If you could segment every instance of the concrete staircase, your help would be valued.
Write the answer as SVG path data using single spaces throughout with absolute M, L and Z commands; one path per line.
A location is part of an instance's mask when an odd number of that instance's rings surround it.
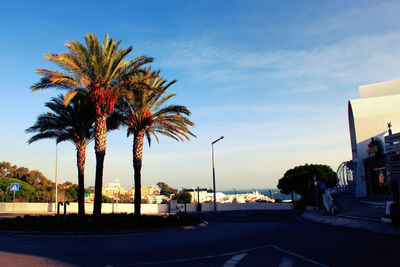
M 386 200 L 389 198 L 378 196 L 380 197 L 357 198 L 353 195 L 349 193 L 340 193 L 334 195 L 334 200 L 338 208 L 338 216 L 345 216 L 375 221 L 381 221 L 381 217 L 385 215 Z

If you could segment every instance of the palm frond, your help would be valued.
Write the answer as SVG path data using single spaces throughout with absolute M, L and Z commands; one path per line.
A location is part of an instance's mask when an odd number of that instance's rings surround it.
M 52 98 L 51 101 L 46 103 L 45 105 L 50 111 L 46 113 L 39 115 L 34 125 L 26 129 L 26 133 L 31 133 L 35 134 L 28 140 L 28 144 L 44 139 L 56 139 L 56 142 L 70 141 L 76 145 L 77 147 L 85 143 L 89 143 L 94 137 L 94 128 L 95 114 L 91 106 L 92 105 L 84 96 L 79 95 L 72 100 L 68 106 L 64 106 L 64 96 L 60 95 L 56 98 Z
M 160 71 L 152 71 L 148 68 L 143 70 L 143 73 L 138 74 L 139 78 L 133 83 L 129 83 L 128 87 L 129 91 L 124 95 L 123 102 L 120 106 L 119 111 L 123 119 L 123 123 L 127 126 L 127 136 L 133 135 L 136 136 L 140 133 L 145 133 L 150 145 L 151 143 L 151 135 L 155 136 L 158 143 L 159 141 L 157 133 L 167 136 L 178 141 L 190 140 L 190 137 L 197 137 L 188 129 L 195 124 L 187 118 L 192 114 L 187 107 L 179 105 L 165 105 L 166 102 L 176 95 L 175 93 L 166 94 L 166 90 L 177 81 L 175 80 L 168 83 L 166 79 L 160 77 Z

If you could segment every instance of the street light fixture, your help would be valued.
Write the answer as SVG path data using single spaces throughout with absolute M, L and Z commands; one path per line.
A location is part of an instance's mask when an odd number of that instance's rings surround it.
M 221 137 L 213 142 L 212 143 L 212 160 L 213 176 L 213 187 L 214 203 L 214 211 L 218 210 L 217 209 L 216 200 L 216 194 L 215 177 L 215 169 L 214 152 L 214 144 L 220 140 L 224 138 L 224 136 L 221 136 Z

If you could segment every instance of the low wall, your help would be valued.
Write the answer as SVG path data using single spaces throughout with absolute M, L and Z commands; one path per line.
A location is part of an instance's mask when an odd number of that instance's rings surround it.
M 243 210 L 289 210 L 293 208 L 291 203 L 217 203 L 217 211 Z M 37 213 L 56 212 L 56 205 L 53 203 L 0 203 L 0 212 L 18 212 Z M 117 204 L 107 203 L 102 203 L 102 213 L 134 213 L 134 203 L 121 203 Z M 169 213 L 169 204 L 141 204 L 141 214 L 146 214 Z M 78 213 L 78 203 L 72 203 L 67 206 L 67 213 Z M 201 203 L 201 211 L 213 211 L 214 207 L 213 203 Z M 186 212 L 193 212 L 197 211 L 197 203 L 191 203 L 186 205 Z M 92 213 L 93 209 L 93 203 L 85 203 L 85 209 L 86 213 Z M 177 204 L 178 210 L 184 212 L 185 210 L 185 204 Z M 60 205 L 60 213 L 63 213 L 64 207 Z
M 244 210 L 289 210 L 293 209 L 293 205 L 290 203 L 268 203 L 259 202 L 255 203 L 217 203 L 217 211 L 223 211 Z M 201 203 L 201 211 L 214 211 L 214 203 Z M 186 212 L 193 212 L 197 211 L 197 203 L 186 204 Z M 185 211 L 185 204 L 177 204 L 179 211 Z
M 0 203 L 0 212 L 28 212 L 37 213 L 52 212 L 56 212 L 57 207 L 55 203 Z M 117 204 L 109 203 L 102 203 L 102 213 L 134 213 L 134 203 L 121 203 Z M 146 214 L 169 213 L 169 204 L 141 204 L 141 213 Z M 67 213 L 78 213 L 78 203 L 71 203 L 67 207 Z M 93 209 L 93 203 L 85 203 L 85 213 L 92 213 Z M 64 206 L 60 206 L 60 213 L 63 213 L 64 209 Z

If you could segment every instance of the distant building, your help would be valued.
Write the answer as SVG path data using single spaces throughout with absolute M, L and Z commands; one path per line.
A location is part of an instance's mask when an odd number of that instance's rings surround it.
M 124 187 L 123 188 L 119 182 L 119 179 L 114 179 L 116 180 L 112 183 L 108 183 L 107 186 L 103 187 L 102 188 L 102 195 L 112 198 L 116 200 L 120 194 L 121 195 L 126 194 L 127 192 Z
M 152 201 L 155 199 L 156 202 L 162 201 L 155 198 L 150 197 L 150 196 L 159 196 L 160 194 L 160 189 L 157 187 L 153 185 L 151 186 L 143 187 L 142 185 L 141 190 L 141 198 L 144 199 L 149 199 L 149 196 L 150 198 L 150 201 Z M 132 200 L 134 200 L 135 192 L 135 187 L 130 188 L 127 193 Z M 161 199 L 160 197 L 159 199 Z
M 212 200 L 212 193 L 208 193 L 207 190 L 207 188 L 186 188 L 188 189 L 183 189 L 182 191 L 190 194 L 191 196 L 191 202 L 194 203 L 203 203 Z
M 391 185 L 390 172 L 387 167 L 386 147 L 384 138 L 389 134 L 388 123 L 391 123 L 391 130 L 394 132 L 400 132 L 400 80 L 394 80 L 380 83 L 365 85 L 359 87 L 359 98 L 350 100 L 348 104 L 348 114 L 352 155 L 352 159 L 351 166 L 353 173 L 355 188 L 354 187 L 356 197 L 365 197 L 369 195 L 390 195 L 390 187 Z
M 274 200 L 265 196 L 257 191 L 251 193 L 241 194 L 233 194 L 231 195 L 220 192 L 216 192 L 216 203 L 239 203 L 254 202 L 261 201 L 270 202 L 274 202 Z M 188 189 L 184 189 L 183 192 L 191 193 L 191 203 L 198 203 L 198 201 L 201 203 L 212 203 L 214 195 L 212 192 L 207 192 L 206 188 L 192 188 Z

